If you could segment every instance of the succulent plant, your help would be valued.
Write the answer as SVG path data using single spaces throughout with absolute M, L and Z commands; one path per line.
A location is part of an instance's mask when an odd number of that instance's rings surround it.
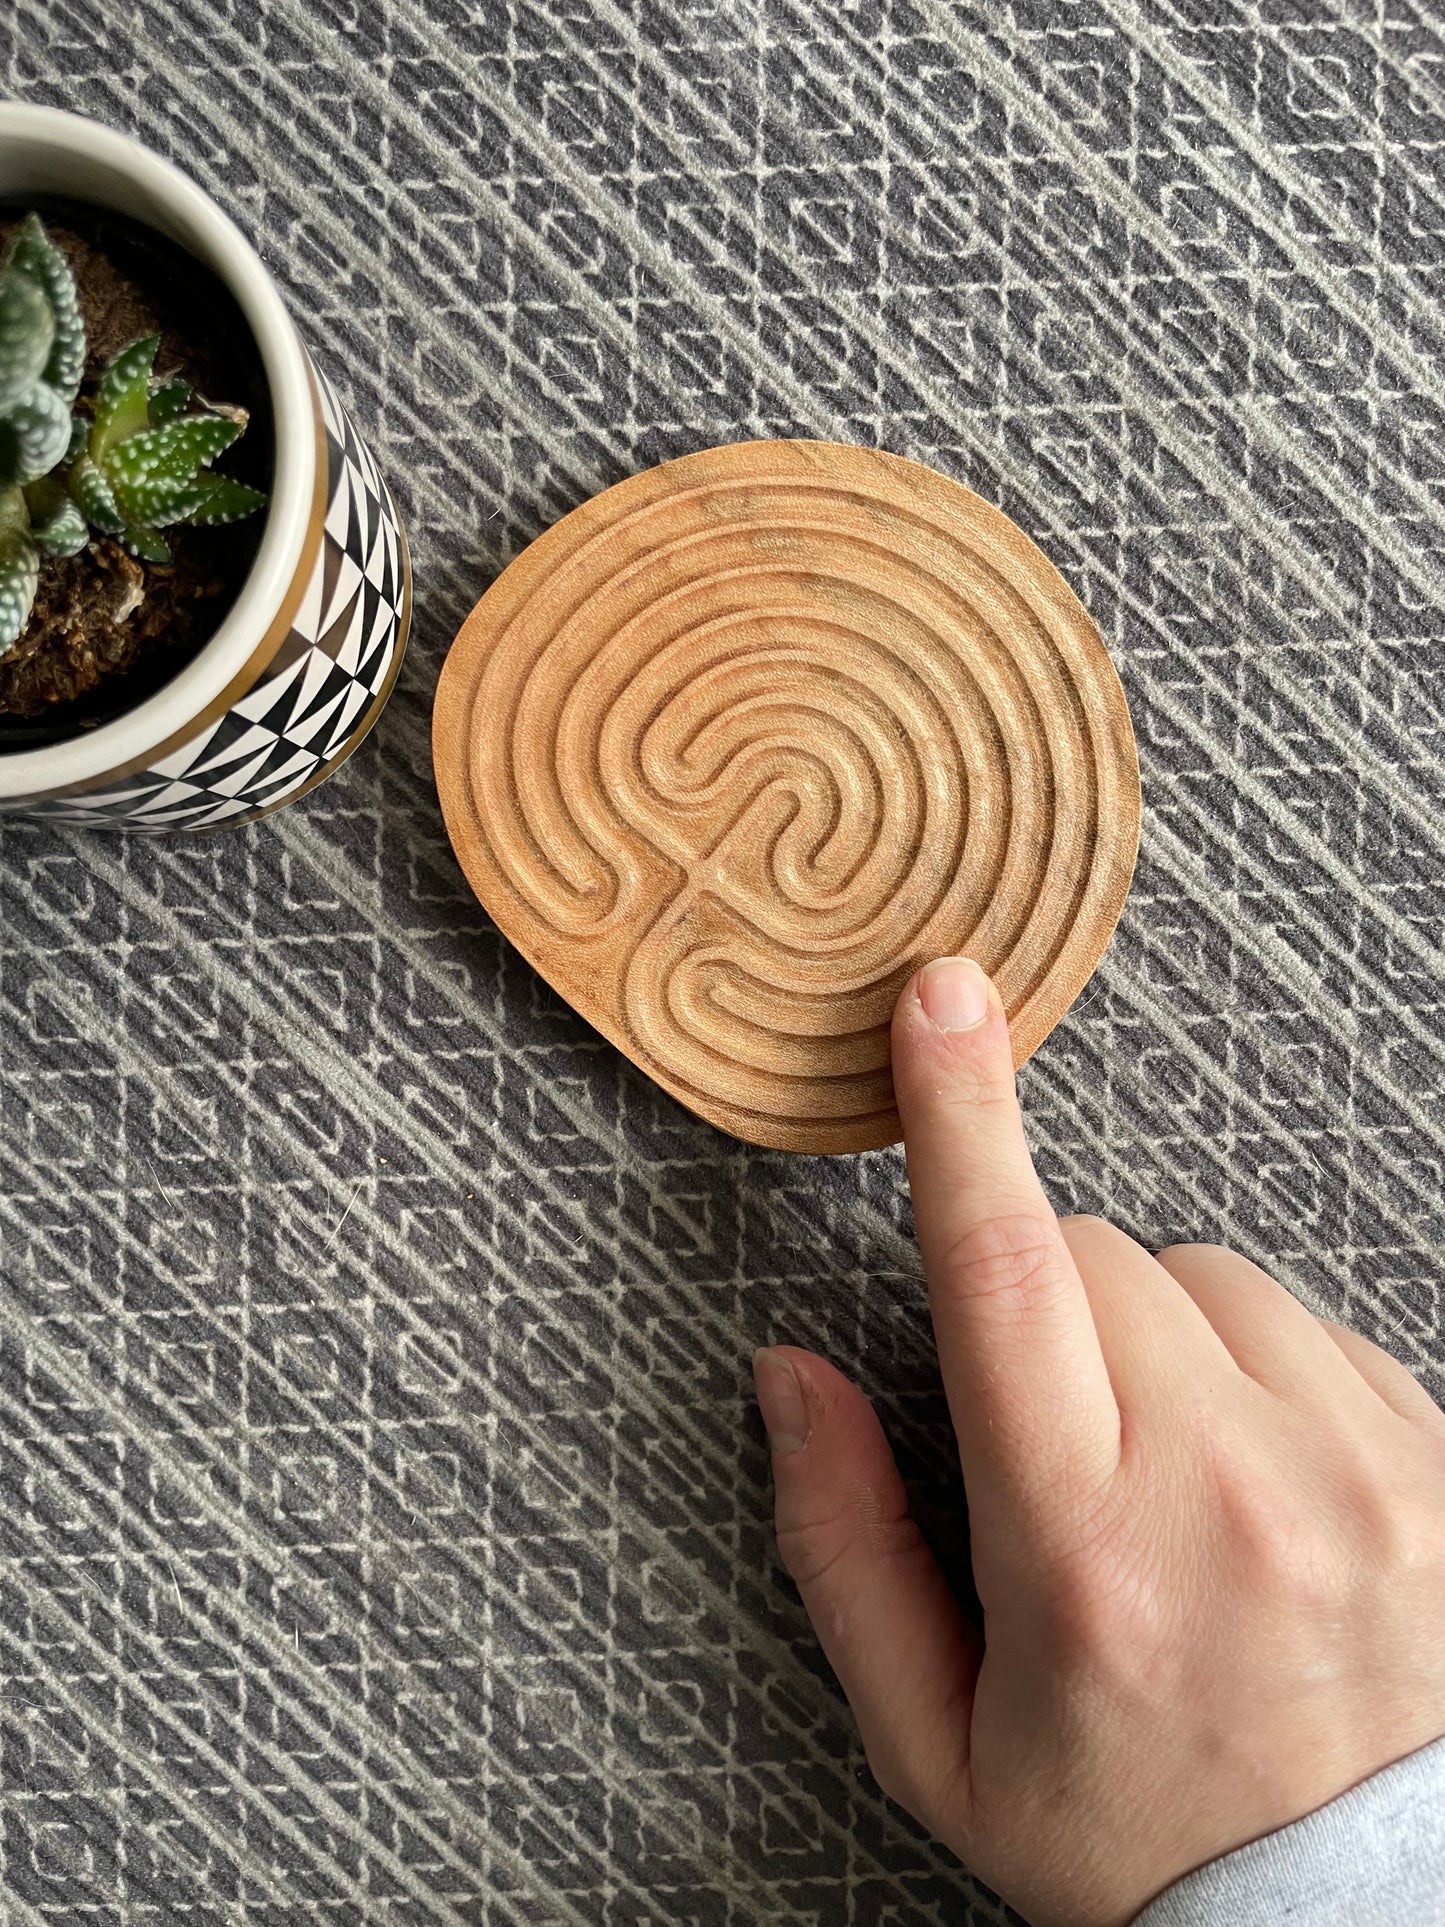
M 0 652 L 15 641 L 28 618 L 38 577 L 40 553 L 73 554 L 89 539 L 84 518 L 51 473 L 79 441 L 70 415 L 84 369 L 85 339 L 73 274 L 63 254 L 53 244 L 33 213 L 21 224 L 0 261 Z
M 158 564 L 170 561 L 171 552 L 159 530 L 179 523 L 212 526 L 240 520 L 265 505 L 265 494 L 231 477 L 210 473 L 210 464 L 243 433 L 248 418 L 241 408 L 187 414 L 192 391 L 182 378 L 157 383 L 152 373 L 160 336 L 150 334 L 114 356 L 100 379 L 92 418 L 70 468 L 69 491 L 91 527 L 114 538 L 133 555 Z
M 50 240 L 37 216 L 31 214 L 19 227 L 0 262 L 0 488 L 22 485 L 47 475 L 67 453 L 71 432 L 71 413 L 84 369 L 85 339 L 74 277 L 66 259 Z
M 18 639 L 32 610 L 42 555 L 78 554 L 94 529 L 145 561 L 168 564 L 172 552 L 159 531 L 175 524 L 217 525 L 242 519 L 266 504 L 265 494 L 230 477 L 210 473 L 211 464 L 246 428 L 245 410 L 212 408 L 188 414 L 193 394 L 184 378 L 157 381 L 153 372 L 160 336 L 145 336 L 114 356 L 101 376 L 90 417 L 72 414 L 86 361 L 86 336 L 71 266 L 33 212 L 22 222 L 0 262 L 0 655 Z

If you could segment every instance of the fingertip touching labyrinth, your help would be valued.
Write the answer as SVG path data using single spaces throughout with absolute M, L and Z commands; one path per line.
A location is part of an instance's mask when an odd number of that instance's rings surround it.
M 438 779 L 450 835 L 471 884 L 504 933 L 580 1012 L 683 1103 L 740 1138 L 783 1149 L 852 1152 L 899 1137 L 887 1054 L 891 1008 L 912 970 L 932 956 L 967 951 L 997 978 L 1021 1062 L 1047 1033 L 1093 971 L 1127 895 L 1140 825 L 1137 761 L 1123 689 L 1088 615 L 1040 551 L 996 509 L 937 472 L 890 455 L 833 444 L 777 441 L 733 445 L 670 462 L 609 489 L 560 521 L 505 570 L 462 627 L 443 674 L 434 722 Z

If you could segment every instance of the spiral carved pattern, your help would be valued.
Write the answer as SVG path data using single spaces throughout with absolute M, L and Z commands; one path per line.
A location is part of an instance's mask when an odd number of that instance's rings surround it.
M 433 737 L 447 829 L 471 884 L 504 933 L 576 1008 L 664 1087 L 706 1118 L 750 1142 L 803 1151 L 852 1151 L 899 1137 L 887 1056 L 891 1007 L 910 973 L 928 957 L 967 950 L 999 981 L 1021 1062 L 1060 1017 L 1093 970 L 1128 894 L 1140 824 L 1137 761 L 1124 693 L 1094 626 L 1054 568 L 1012 522 L 963 487 L 911 461 L 829 443 L 773 442 L 729 446 L 666 464 L 609 489 L 557 523 L 506 569 L 463 626 L 441 677 Z

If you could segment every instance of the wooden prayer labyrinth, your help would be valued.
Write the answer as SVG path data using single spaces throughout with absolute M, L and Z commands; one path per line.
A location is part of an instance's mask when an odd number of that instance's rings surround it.
M 913 969 L 938 954 L 971 953 L 999 982 L 1021 1063 L 1061 1016 L 1093 971 L 1125 902 L 1136 853 L 1140 807 L 1136 752 L 1125 697 L 1096 629 L 1061 577 L 1020 529 L 967 489 L 920 465 L 882 453 L 823 443 L 775 441 L 728 446 L 670 462 L 606 490 L 546 531 L 499 577 L 460 630 L 441 679 L 434 720 L 435 763 L 448 831 L 470 883 L 503 932 L 576 1009 L 681 1102 L 741 1139 L 800 1152 L 842 1152 L 882 1146 L 900 1137 L 889 1068 L 889 1018 Z

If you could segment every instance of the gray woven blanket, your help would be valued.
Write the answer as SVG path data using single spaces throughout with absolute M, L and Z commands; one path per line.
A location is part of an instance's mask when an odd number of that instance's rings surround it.
M 0 1918 L 9 1923 L 450 1923 L 457 1927 L 949 1927 L 1008 1915 L 880 1798 L 771 1546 L 766 1458 L 747 1387 L 751 1348 L 785 1338 L 828 1352 L 876 1395 L 931 1530 L 946 1540 L 959 1512 L 898 1154 L 816 1162 L 749 1151 L 689 1117 L 590 1033 L 496 936 L 453 865 L 430 781 L 429 701 L 450 635 L 500 566 L 560 512 L 642 465 L 724 439 L 800 433 L 892 447 L 967 481 L 1026 526 L 1087 601 L 1123 672 L 1141 741 L 1146 829 L 1134 898 L 1100 975 L 1021 1080 L 1042 1172 L 1058 1207 L 1103 1212 L 1145 1241 L 1229 1240 L 1445 1389 L 1440 1300 L 1445 1069 L 1440 497 L 1445 487 L 1445 34 L 1424 0 L 752 0 L 139 0 L 0 3 L 0 91 L 93 113 L 181 161 L 253 236 L 398 494 L 417 564 L 418 622 L 399 692 L 368 746 L 323 790 L 267 824 L 188 843 L 0 826 Z

